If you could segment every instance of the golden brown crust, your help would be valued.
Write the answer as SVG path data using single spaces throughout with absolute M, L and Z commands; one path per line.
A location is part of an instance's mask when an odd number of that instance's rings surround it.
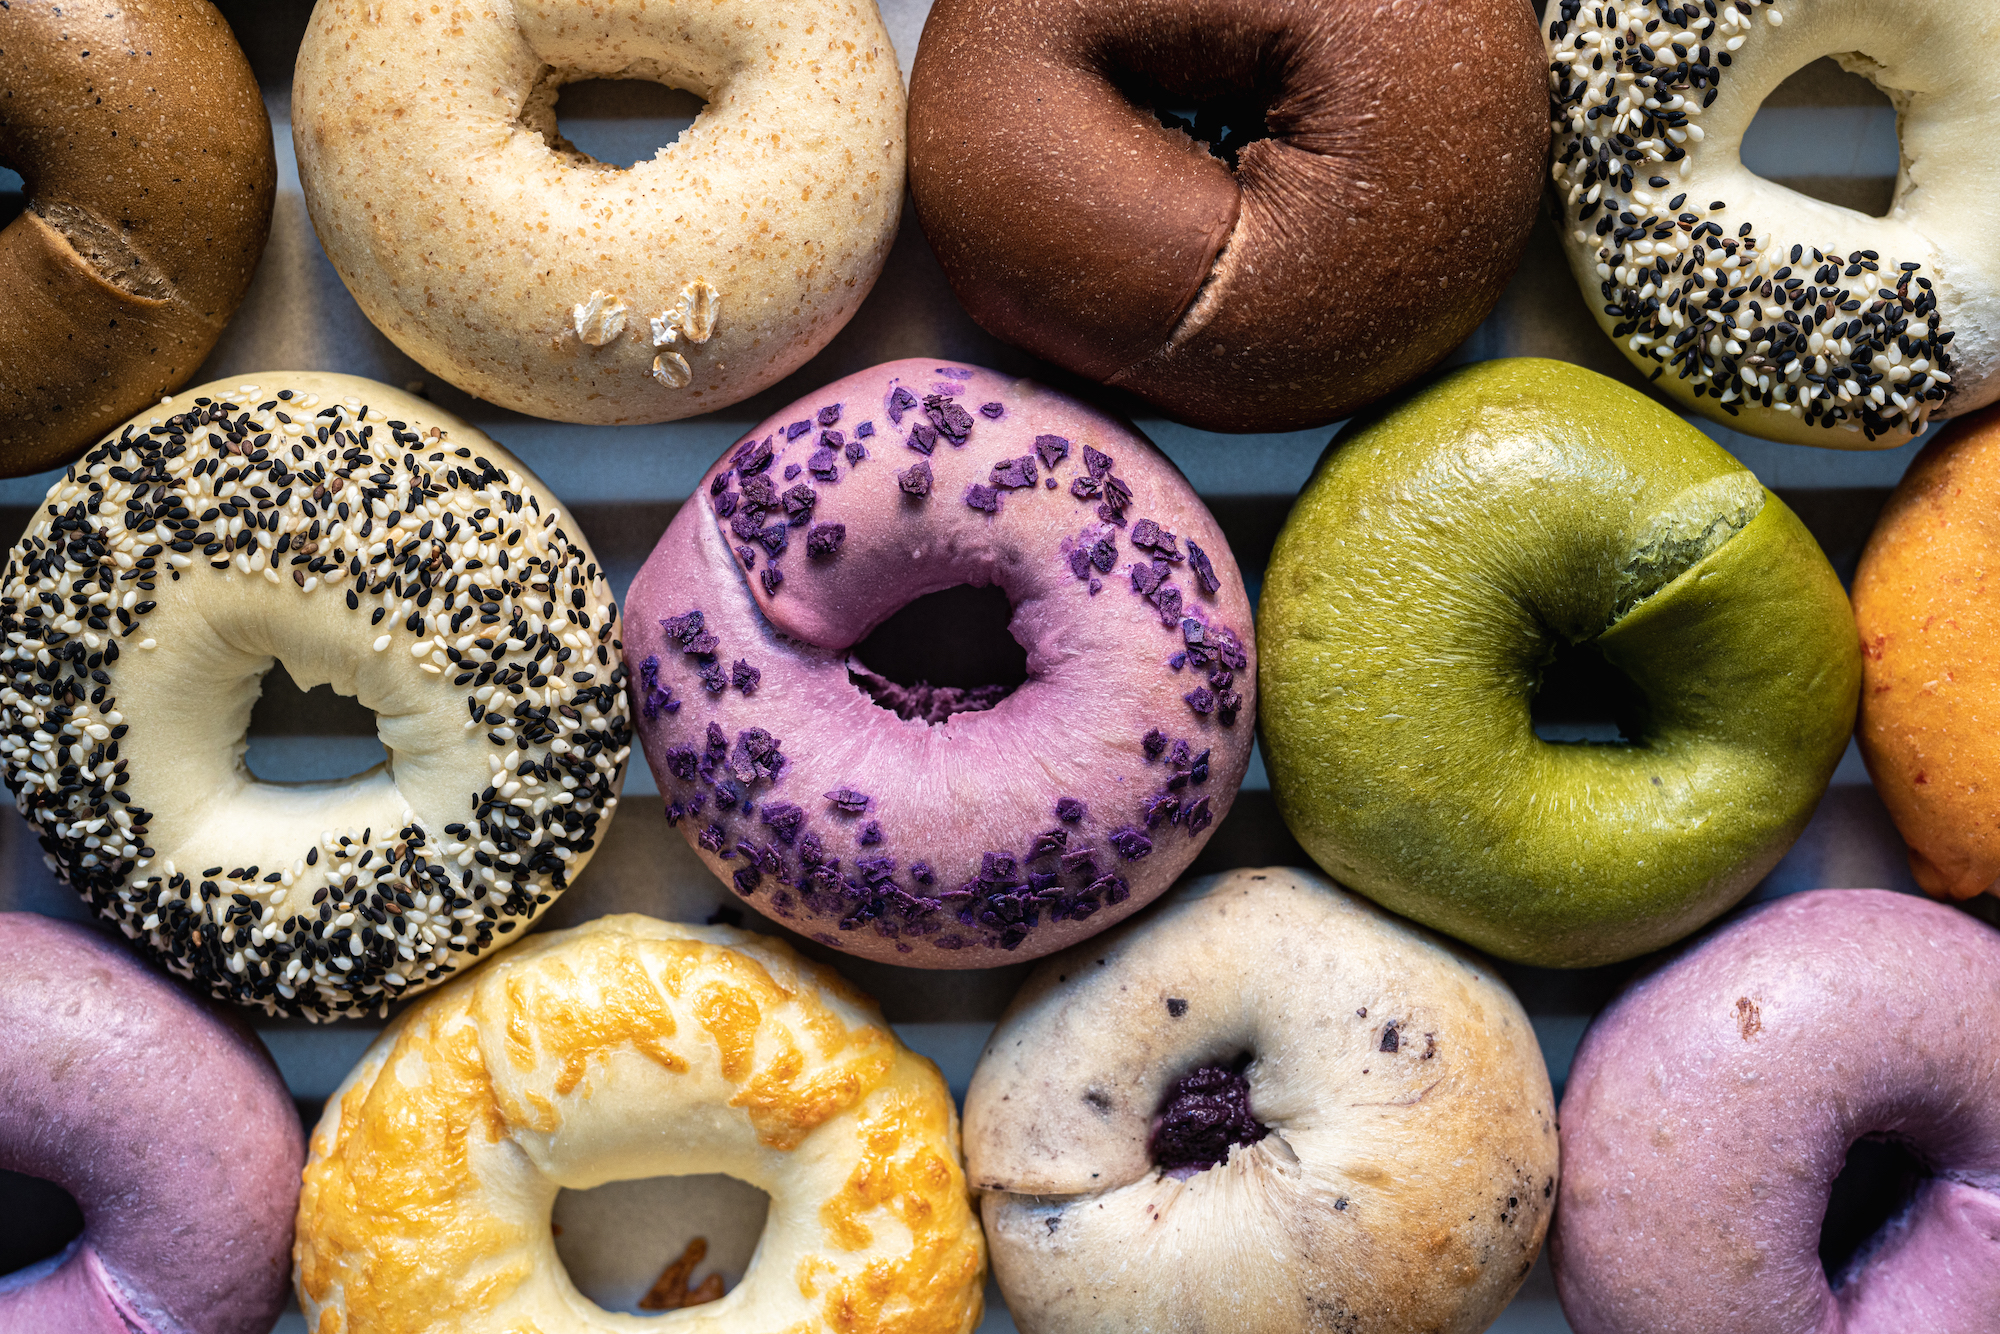
M 1863 656 L 1863 682 L 1857 739 L 1879 793 L 1908 845 L 1913 876 L 1931 895 L 1968 898 L 1991 889 L 2000 873 L 2000 706 L 2000 506 L 2000 410 L 1989 409 L 1955 423 L 1919 454 L 1883 510 L 1857 570 L 1852 593 Z
M 316 1129 L 301 1200 L 295 1257 L 301 1302 L 320 1334 L 592 1329 L 552 1250 L 546 1202 L 579 1171 L 597 1180 L 659 1173 L 598 1143 L 634 1121 L 729 1120 L 734 1134 L 700 1170 L 735 1170 L 784 1155 L 763 1185 L 781 1205 L 794 1193 L 818 1208 L 775 1208 L 757 1263 L 735 1294 L 701 1309 L 729 1328 L 961 1334 L 979 1321 L 985 1254 L 958 1159 L 953 1107 L 934 1066 L 903 1049 L 867 1001 L 781 944 L 724 929 L 684 928 L 639 917 L 611 917 L 529 943 L 412 1008 L 371 1049 Z
M 16 0 L 0 10 L 0 159 L 23 175 L 31 206 L 0 235 L 0 430 L 0 475 L 23 475 L 65 462 L 122 419 L 186 382 L 199 367 L 249 287 L 268 232 L 277 174 L 270 127 L 254 75 L 223 18 L 204 0 L 172 0 L 147 6 L 67 6 L 43 0 Z

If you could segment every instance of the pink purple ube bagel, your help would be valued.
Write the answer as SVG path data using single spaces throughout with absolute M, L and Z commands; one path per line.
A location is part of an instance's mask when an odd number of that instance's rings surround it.
M 1560 1111 L 1562 1175 L 1552 1252 L 1562 1303 L 1576 1334 L 1976 1334 L 2000 1328 L 2000 1058 L 1990 1038 L 2000 1027 L 2000 934 L 1950 907 L 1879 890 L 1825 890 L 1780 900 L 1705 938 L 1631 987 L 1591 1026 L 1577 1055 Z M 1929 1171 L 1906 1210 L 1884 1225 L 1829 1286 L 1817 1251 L 1830 1191 L 1852 1144 L 1865 1136 L 1903 1141 Z
M 837 949 L 919 967 L 975 967 L 1053 952 L 1132 913 L 1175 880 L 1227 812 L 1246 768 L 1255 714 L 1251 611 L 1236 565 L 1211 515 L 1175 467 L 1125 424 L 1049 388 L 976 368 L 912 360 L 885 364 L 834 383 L 765 421 L 714 465 L 637 577 L 628 599 L 628 655 L 641 735 L 668 812 L 709 866 L 752 906 Z M 850 658 L 850 647 L 915 598 L 961 585 L 998 585 L 1013 606 L 1009 631 L 1026 651 L 1027 680 L 1009 693 L 928 689 L 881 679 Z
M 78 1200 L 85 1231 L 62 1256 L 0 1278 L 0 1334 L 267 1334 L 284 1305 L 290 1269 L 289 1255 L 305 1145 L 296 1109 L 255 1035 L 193 999 L 115 944 L 84 928 L 28 914 L 0 914 L 0 1167 L 52 1181 Z

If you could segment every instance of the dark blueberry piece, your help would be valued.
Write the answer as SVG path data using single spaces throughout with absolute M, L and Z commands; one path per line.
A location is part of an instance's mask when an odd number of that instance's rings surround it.
M 883 833 L 879 822 L 870 820 L 864 824 L 857 838 L 858 846 L 867 847 L 879 845 L 883 839 Z
M 1055 804 L 1054 813 L 1057 819 L 1065 823 L 1076 823 L 1085 818 L 1086 812 L 1085 804 L 1076 798 L 1064 796 L 1059 798 Z
M 761 510 L 776 508 L 778 503 L 776 486 L 772 478 L 767 475 L 760 475 L 748 479 L 744 482 L 741 494 L 743 503 L 746 508 Z
M 1066 847 L 1068 830 L 1060 828 L 1046 831 L 1037 836 L 1028 855 L 1030 861 L 1062 852 Z
M 742 694 L 749 695 L 754 693 L 761 681 L 761 670 L 750 665 L 746 660 L 738 658 L 734 663 L 732 669 L 732 683 Z
M 1165 1004 L 1170 1017 L 1177 1018 L 1184 1017 L 1188 1010 L 1188 1002 L 1182 998 L 1167 998 Z
M 875 433 L 875 428 L 872 420 L 865 420 L 856 427 L 854 434 L 857 439 L 870 439 Z
M 1051 434 L 1041 434 L 1036 436 L 1033 443 L 1036 452 L 1040 457 L 1045 467 L 1052 469 L 1069 455 L 1071 446 L 1066 438 Z
M 713 511 L 719 519 L 727 519 L 736 514 L 741 499 L 737 492 L 729 491 L 715 497 L 713 501 Z
M 773 829 L 773 837 L 789 847 L 796 840 L 806 814 L 802 807 L 792 803 L 774 803 L 764 805 L 761 809 L 762 822 Z
M 733 885 L 738 893 L 747 897 L 754 893 L 761 882 L 762 874 L 755 865 L 741 867 L 733 875 Z
M 739 447 L 731 461 L 739 477 L 746 479 L 767 469 L 773 460 L 772 438 L 767 436 L 762 441 L 747 443 Z
M 1156 728 L 1149 731 L 1142 740 L 1142 745 L 1146 756 L 1149 761 L 1156 760 L 1164 751 L 1169 740 L 1164 733 Z
M 1190 656 L 1184 651 L 1178 651 L 1169 657 L 1168 664 L 1171 670 L 1177 673 L 1183 670 Z
M 1086 469 L 1090 476 L 1101 481 L 1115 464 L 1113 458 L 1086 444 L 1083 453 Z
M 843 405 L 838 403 L 827 407 L 821 408 L 816 415 L 817 423 L 823 427 L 829 427 L 838 423 L 841 418 Z
M 818 497 L 815 489 L 803 484 L 799 484 L 792 487 L 783 494 L 782 500 L 789 522 L 795 525 L 801 525 L 810 519 Z
M 917 423 L 913 427 L 906 443 L 912 450 L 928 456 L 934 451 L 938 434 L 934 428 L 924 423 Z
M 1103 585 L 1100 579 L 1093 574 L 1088 583 L 1088 591 L 1091 596 L 1096 596 L 1102 589 Z
M 1181 620 L 1180 627 L 1184 642 L 1191 647 L 1205 644 L 1205 628 L 1199 620 L 1193 617 L 1185 617 Z
M 982 854 L 982 863 L 978 878 L 982 883 L 1003 884 L 1013 882 L 1017 872 L 1017 863 L 1012 854 L 1004 851 L 988 851 Z
M 788 442 L 796 439 L 810 432 L 812 428 L 812 422 L 809 418 L 791 423 L 784 431 Z
M 760 578 L 767 596 L 774 596 L 782 582 L 784 577 L 781 571 L 774 568 L 767 568 L 761 573 Z
M 964 499 L 966 506 L 990 515 L 998 515 L 1000 508 L 1000 495 L 994 488 L 978 484 L 972 484 L 967 489 Z
M 846 532 L 845 525 L 840 523 L 815 524 L 808 532 L 807 549 L 809 556 L 820 559 L 827 559 L 838 555 L 844 543 Z
M 1035 458 L 1031 455 L 1025 455 L 1018 458 L 1003 461 L 992 466 L 989 480 L 995 488 L 1010 489 L 1032 488 L 1038 480 Z
M 1070 492 L 1072 496 L 1080 500 L 1097 499 L 1101 494 L 1101 485 L 1094 479 L 1087 477 L 1077 477 L 1072 480 L 1070 487 Z
M 1208 627 L 1207 636 L 1217 656 L 1224 666 L 1236 671 L 1247 669 L 1247 656 L 1242 649 L 1241 642 L 1234 632 L 1226 627 Z
M 928 461 L 920 460 L 904 471 L 898 474 L 898 483 L 901 491 L 910 496 L 920 498 L 928 497 L 931 493 L 933 481 L 932 472 Z
M 854 789 L 842 787 L 824 794 L 826 800 L 849 814 L 860 814 L 867 810 L 871 800 L 869 796 Z
M 1190 538 L 1187 542 L 1188 561 L 1203 592 L 1210 594 L 1216 593 L 1220 586 L 1220 582 L 1214 571 L 1210 559 L 1203 549 Z
M 838 476 L 838 467 L 836 455 L 831 449 L 821 448 L 813 453 L 808 460 L 808 469 L 817 478 L 828 481 L 836 480 Z
M 907 388 L 898 386 L 892 392 L 887 401 L 886 410 L 892 425 L 900 425 L 904 415 L 909 409 L 917 406 L 918 400 Z
M 1191 782 L 1198 785 L 1206 782 L 1209 776 L 1211 750 L 1205 750 L 1199 755 L 1193 758 L 1189 766 L 1188 771 Z
M 992 401 L 981 404 L 980 412 L 990 420 L 1000 418 L 1004 413 L 1005 409 L 1003 404 L 997 401 Z

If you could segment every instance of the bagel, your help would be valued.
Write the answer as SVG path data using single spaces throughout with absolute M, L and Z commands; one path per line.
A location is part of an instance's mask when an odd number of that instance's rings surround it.
M 1485 1330 L 1532 1267 L 1550 1218 L 1558 1167 L 1552 1093 L 1532 1028 L 1510 990 L 1474 958 L 1308 873 L 1275 868 L 1208 877 L 1178 887 L 1155 910 L 1037 968 L 992 1033 L 966 1095 L 966 1151 L 1001 1289 L 1023 1331 L 1195 1331 Z
M 66 463 L 123 419 L 186 383 L 208 355 L 251 284 L 269 232 L 276 182 L 272 132 L 256 79 L 222 16 L 204 0 L 79 5 L 40 0 L 16 0 L 0 9 L 0 162 L 20 172 L 30 202 L 0 238 L 0 477 L 34 473 Z
M 1596 319 L 1631 361 L 1678 403 L 1735 429 L 1780 441 L 1860 450 L 1904 445 L 1934 420 L 1973 410 L 2000 395 L 2000 241 L 1989 224 L 2000 164 L 1988 147 L 2000 129 L 2000 82 L 1988 54 L 2000 40 L 2000 12 L 1984 0 L 1725 0 L 1641 0 L 1620 7 L 1550 0 L 1547 33 L 1555 146 L 1554 187 L 1566 255 Z M 1748 171 L 1739 157 L 1743 135 L 1768 94 L 1787 76 L 1829 52 L 1848 71 L 1870 79 L 1897 107 L 1903 161 L 1889 215 L 1877 218 L 1806 197 Z
M 1059 949 L 1135 911 L 1173 882 L 1227 814 L 1248 764 L 1254 714 L 1249 603 L 1230 551 L 1205 506 L 1173 465 L 1125 425 L 1059 392 L 973 367 L 911 360 L 885 364 L 838 381 L 776 413 L 713 465 L 633 581 L 627 656 L 642 714 L 638 727 L 668 812 L 708 866 L 752 907 L 839 950 L 918 967 L 981 967 Z M 1010 693 L 992 683 L 968 690 L 886 679 L 850 652 L 878 625 L 923 595 L 963 585 L 999 587 L 1013 608 L 1009 632 L 1025 651 L 1027 679 Z
M 1431 369 L 1489 314 L 1515 270 L 1535 218 L 1548 142 L 1532 11 L 1453 0 L 1388 7 L 1366 0 L 1124 0 L 1052 5 L 1030 0 L 939 0 L 930 10 L 912 69 L 909 177 L 920 223 L 961 304 L 986 331 L 1074 372 L 1141 396 L 1175 418 L 1215 431 L 1289 431 L 1331 422 Z M 1270 132 L 1236 149 L 1197 141 L 1147 108 L 1234 98 L 1232 141 L 1250 121 Z M 1204 115 L 1195 132 L 1219 137 Z
M 1553 1269 L 1565 1313 L 1576 1334 L 1979 1334 L 2000 1325 L 2000 1075 L 1986 1037 L 2000 1021 L 2000 935 L 1962 913 L 1917 897 L 1870 890 L 1822 890 L 1780 899 L 1703 939 L 1632 985 L 1592 1023 L 1575 1055 L 1560 1113 L 1563 1173 L 1552 1243 Z M 1832 1187 L 1853 1144 L 1875 1136 L 1905 1143 L 1925 1164 L 1914 1198 L 1829 1280 L 1819 1248 Z
M 1803 831 L 1845 748 L 1855 711 L 1860 659 L 1841 583 L 1805 526 L 1744 467 L 1673 413 L 1615 382 L 1563 363 L 1523 359 L 1465 367 L 1336 438 L 1293 508 L 1268 563 L 1259 619 L 1264 754 L 1281 814 L 1307 851 L 1336 879 L 1395 910 L 1505 958 L 1559 967 L 1606 963 L 1662 947 L 1711 919 L 1750 891 Z M 1535 734 L 1530 707 L 1558 644 L 1588 646 L 1639 698 L 1623 741 L 1550 743 Z
M 629 1332 L 641 1323 L 600 1309 L 577 1291 L 556 1254 L 549 1218 L 558 1190 L 647 1177 L 729 1173 L 770 1195 L 769 1219 L 749 1269 L 735 1290 L 673 1317 L 677 1330 L 968 1334 L 980 1321 L 986 1256 L 958 1159 L 956 1113 L 936 1066 L 904 1049 L 871 1003 L 829 970 L 803 961 L 780 941 L 719 927 L 688 927 L 625 914 L 537 938 L 405 1011 L 372 1046 L 335 1095 L 314 1132 L 300 1200 L 295 1256 L 299 1300 L 310 1328 L 322 1334 L 369 1334 L 420 1327 L 434 1334 Z
M 94 931 L 21 912 L 0 917 L 0 1168 L 51 1181 L 76 1198 L 85 1230 L 65 1252 L 21 1271 L 0 1275 L 0 1329 L 15 1334 L 171 1334 L 268 1334 L 285 1303 L 292 1224 L 306 1144 L 289 1093 L 261 1043 L 245 1026 L 216 1014 Z
M 322 0 L 314 10 L 300 50 L 293 102 L 301 184 L 319 240 L 365 315 L 403 351 L 456 386 L 509 409 L 564 421 L 599 424 L 672 421 L 734 404 L 794 371 L 842 329 L 873 286 L 895 236 L 903 191 L 905 109 L 899 66 L 873 1 L 794 0 L 778 8 L 752 3 L 616 0 L 585 6 L 538 0 L 482 9 L 439 8 L 422 0 Z M 708 103 L 691 128 L 650 159 L 620 170 L 582 155 L 559 135 L 554 108 L 565 83 L 640 77 L 695 91 Z
M 198 388 L 164 402 L 100 444 L 58 480 L 10 557 L 0 589 L 0 766 L 59 876 L 166 968 L 240 1004 L 317 1019 L 370 1011 L 432 984 L 531 922 L 588 860 L 602 822 L 614 808 L 630 741 L 616 606 L 585 541 L 552 495 L 511 455 L 455 417 L 409 395 L 355 377 L 284 372 Z M 280 658 L 303 688 L 326 682 L 375 711 L 388 762 L 343 783 L 264 784 L 244 767 L 245 730 L 265 672 Z

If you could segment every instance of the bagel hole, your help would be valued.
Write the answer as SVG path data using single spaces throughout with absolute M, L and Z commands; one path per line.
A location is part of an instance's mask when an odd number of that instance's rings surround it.
M 716 1174 L 614 1182 L 591 1189 L 559 1191 L 551 1216 L 556 1251 L 579 1292 L 607 1311 L 646 1316 L 734 1291 L 749 1268 L 766 1225 L 770 1200 L 764 1192 L 734 1177 Z
M 1541 740 L 1561 744 L 1624 744 L 1638 740 L 1643 729 L 1644 697 L 1627 677 L 1607 661 L 1594 641 L 1571 643 L 1558 638 L 1530 701 L 1530 716 L 1534 732 Z
M 1009 630 L 1014 608 L 1000 587 L 960 585 L 917 598 L 887 618 L 850 651 L 849 679 L 878 705 L 905 719 L 937 723 L 954 714 L 992 709 L 1027 679 L 1027 652 Z
M 279 662 L 264 677 L 261 695 L 252 709 L 244 762 L 257 781 L 271 783 L 326 783 L 351 779 L 392 759 L 377 736 L 375 715 L 355 698 L 337 693 L 327 684 L 303 691 Z
M 693 124 L 707 105 L 700 95 L 646 79 L 585 79 L 563 84 L 557 92 L 556 111 L 558 133 L 570 146 L 599 163 L 624 170 L 652 158 L 662 149 L 676 142 Z
M 10 224 L 26 209 L 27 195 L 24 180 L 19 174 L 0 165 L 0 228 Z
M 1921 1187 L 1933 1174 L 1911 1145 L 1887 1136 L 1868 1136 L 1850 1145 L 1842 1169 L 1834 1180 L 1822 1224 L 1818 1248 L 1822 1267 L 1831 1286 L 1838 1287 L 1871 1249 L 1880 1232 L 1907 1213 Z
M 1900 161 L 1897 113 L 1891 100 L 1866 77 L 1849 72 L 1829 56 L 1794 72 L 1768 96 L 1745 133 L 1740 152 L 1744 167 L 1757 175 L 1796 192 L 1872 216 L 1885 216 L 1891 208 Z
M 84 1228 L 84 1218 L 76 1200 L 60 1186 L 43 1179 L 0 1169 L 0 1276 L 13 1274 L 61 1255 Z
M 1242 149 L 1251 143 L 1272 137 L 1266 118 L 1268 96 L 1260 90 L 1229 89 L 1201 94 L 1174 91 L 1148 80 L 1136 79 L 1126 85 L 1125 94 L 1132 103 L 1148 110 L 1162 126 L 1182 131 L 1234 169 Z

